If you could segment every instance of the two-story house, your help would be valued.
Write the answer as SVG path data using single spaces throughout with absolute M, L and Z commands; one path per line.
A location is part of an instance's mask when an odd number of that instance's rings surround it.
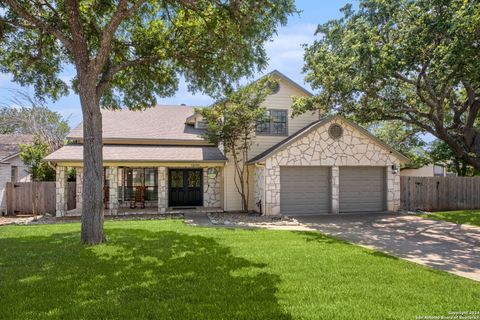
M 400 204 L 400 185 L 399 166 L 409 160 L 373 136 L 363 128 L 339 116 L 324 117 L 317 112 L 308 113 L 292 118 L 292 96 L 311 96 L 308 91 L 278 71 L 269 74 L 278 81 L 279 87 L 263 103 L 268 108 L 269 120 L 257 128 L 250 152 L 249 168 L 251 175 L 249 208 L 270 215 L 280 214 L 295 215 L 350 212 L 398 211 Z M 201 207 L 232 211 L 241 209 L 241 200 L 234 183 L 234 165 L 219 148 L 202 138 L 206 126 L 193 107 L 183 106 L 158 106 L 142 111 L 102 111 L 103 123 L 103 147 L 105 202 L 110 214 L 116 214 L 124 208 L 150 207 L 162 214 L 172 208 Z M 82 123 L 67 136 L 71 143 L 49 155 L 46 159 L 57 166 L 57 216 L 63 216 L 66 211 L 66 168 L 75 167 L 77 171 L 77 207 L 81 207 L 82 173 Z

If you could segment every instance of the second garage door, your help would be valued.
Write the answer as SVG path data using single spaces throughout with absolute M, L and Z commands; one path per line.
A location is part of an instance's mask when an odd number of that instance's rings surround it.
M 385 167 L 340 167 L 339 174 L 339 206 L 340 212 L 377 212 L 384 211 L 386 207 L 385 194 L 386 190 L 385 181 Z
M 328 213 L 330 210 L 330 167 L 320 167 L 310 166 L 308 167 L 281 167 L 280 172 L 280 205 L 282 214 L 291 215 L 297 215 L 323 213 Z

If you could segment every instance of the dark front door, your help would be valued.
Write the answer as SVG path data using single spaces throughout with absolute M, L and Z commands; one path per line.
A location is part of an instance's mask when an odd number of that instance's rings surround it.
M 202 181 L 202 169 L 169 169 L 169 206 L 173 207 L 178 206 L 203 206 Z

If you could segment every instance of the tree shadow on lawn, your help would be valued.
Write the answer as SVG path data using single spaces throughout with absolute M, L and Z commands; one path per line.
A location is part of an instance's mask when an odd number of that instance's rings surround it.
M 1 318 L 30 318 L 139 319 L 292 319 L 282 309 L 275 296 L 280 277 L 261 271 L 265 266 L 233 255 L 228 248 L 220 245 L 212 238 L 184 234 L 171 231 L 153 231 L 115 228 L 109 230 L 109 243 L 89 248 L 78 244 L 78 232 L 54 234 L 45 237 L 37 236 L 0 239 L 0 298 L 2 302 Z

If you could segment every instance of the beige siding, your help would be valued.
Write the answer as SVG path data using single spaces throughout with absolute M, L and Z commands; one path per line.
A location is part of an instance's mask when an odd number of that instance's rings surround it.
M 309 112 L 303 114 L 292 119 L 291 117 L 292 113 L 291 107 L 292 103 L 292 96 L 307 96 L 304 92 L 300 90 L 281 78 L 276 79 L 280 84 L 280 88 L 279 92 L 268 97 L 263 104 L 268 109 L 285 109 L 289 110 L 288 127 L 288 134 L 291 135 L 313 122 L 319 119 L 319 115 L 318 112 L 313 113 Z M 286 136 L 263 136 L 256 136 L 253 141 L 249 156 L 251 158 L 262 152 L 286 138 Z
M 234 175 L 235 177 L 235 169 L 234 165 L 232 161 L 228 161 L 224 168 L 224 211 L 232 211 L 241 210 L 241 198 L 235 186 Z M 230 159 L 232 157 L 226 156 Z
M 405 169 L 401 170 L 400 175 L 403 176 L 424 177 L 431 177 L 435 176 L 435 167 L 438 167 L 438 171 L 442 172 L 442 176 L 446 176 L 446 171 L 445 169 L 441 167 L 435 166 L 432 164 L 431 164 L 415 169 Z
M 318 112 L 312 113 L 307 113 L 291 119 L 292 112 L 291 108 L 293 96 L 306 96 L 306 93 L 297 88 L 282 78 L 275 78 L 280 84 L 280 90 L 275 94 L 268 96 L 263 105 L 269 109 L 285 109 L 289 110 L 288 129 L 288 134 L 291 135 L 313 122 L 319 119 Z M 225 210 L 230 211 L 241 210 L 241 198 L 237 191 L 234 181 L 234 176 L 235 172 L 233 163 L 229 161 L 226 164 L 224 170 L 225 174 L 224 187 L 224 196 Z M 256 136 L 252 142 L 252 146 L 249 153 L 249 158 L 251 158 L 267 149 L 286 138 L 286 136 Z M 256 210 L 254 191 L 255 178 L 254 180 L 255 169 L 253 165 L 250 170 L 250 188 L 249 210 Z

